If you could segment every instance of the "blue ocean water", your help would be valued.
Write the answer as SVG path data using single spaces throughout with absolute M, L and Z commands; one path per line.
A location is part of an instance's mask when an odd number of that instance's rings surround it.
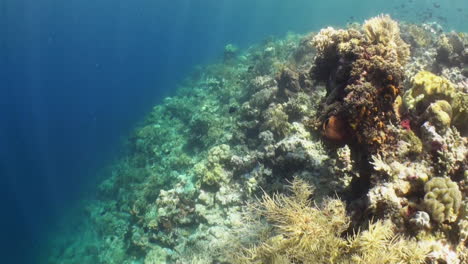
M 3 0 L 0 4 L 0 123 L 1 227 L 0 250 L 3 263 L 34 263 L 30 258 L 63 213 L 94 187 L 96 173 L 119 153 L 122 140 L 153 106 L 176 89 L 177 84 L 194 66 L 219 59 L 226 44 L 231 43 L 245 48 L 270 36 L 283 36 L 289 31 L 303 33 L 329 25 L 344 25 L 348 22 L 360 21 L 380 13 L 389 13 L 397 19 L 420 22 L 424 19 L 437 21 L 449 28 L 467 32 L 468 8 L 465 0 L 441 1 L 360 1 L 254 0 L 183 0 L 179 1 L 157 0 L 114 1 L 106 0 Z

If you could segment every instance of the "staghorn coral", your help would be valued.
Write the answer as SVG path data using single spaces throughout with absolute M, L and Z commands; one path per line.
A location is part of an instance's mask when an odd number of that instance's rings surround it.
M 424 187 L 426 194 L 424 197 L 424 203 L 427 209 L 430 213 L 434 221 L 441 223 L 445 221 L 453 222 L 457 219 L 459 210 L 461 204 L 462 196 L 457 184 L 448 178 L 436 177 L 426 183 Z

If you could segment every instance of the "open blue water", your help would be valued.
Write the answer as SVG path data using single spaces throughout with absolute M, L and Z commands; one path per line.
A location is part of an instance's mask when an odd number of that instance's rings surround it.
M 113 159 L 121 150 L 121 141 L 154 105 L 173 92 L 177 84 L 196 65 L 216 60 L 221 57 L 224 44 L 233 43 L 241 47 L 247 47 L 270 36 L 283 36 L 289 31 L 303 33 L 329 25 L 343 25 L 351 21 L 360 21 L 380 13 L 389 13 L 395 18 L 418 22 L 422 20 L 424 9 L 432 12 L 431 20 L 438 21 L 450 29 L 468 32 L 468 5 L 465 0 L 441 1 L 382 1 L 240 0 L 59 0 L 1 0 L 0 5 L 0 209 L 0 263 L 31 263 L 34 250 L 43 242 L 48 231 L 53 230 L 58 218 L 94 187 L 96 172 Z

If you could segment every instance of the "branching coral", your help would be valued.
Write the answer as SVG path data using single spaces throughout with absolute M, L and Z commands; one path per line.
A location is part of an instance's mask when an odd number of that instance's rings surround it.
M 370 224 L 367 230 L 343 236 L 345 232 L 349 227 L 350 221 L 346 213 L 345 204 L 339 199 L 328 199 L 320 206 L 314 205 L 309 198 L 312 194 L 312 188 L 302 180 L 294 179 L 291 188 L 293 195 L 289 196 L 280 194 L 271 196 L 265 194 L 258 204 L 251 208 L 254 214 L 259 214 L 272 224 L 274 230 L 264 238 L 263 242 L 253 247 L 246 248 L 236 255 L 235 263 L 339 263 L 343 264 L 354 263 L 389 263 L 423 263 L 429 249 L 395 234 L 391 223 L 379 221 Z
M 397 53 L 399 62 L 402 64 L 408 60 L 409 56 L 409 46 L 401 39 L 399 26 L 397 22 L 391 19 L 389 15 L 379 15 L 379 16 L 372 18 L 368 20 L 364 23 L 363 27 L 367 40 L 375 44 L 382 44 L 391 47 L 393 51 Z

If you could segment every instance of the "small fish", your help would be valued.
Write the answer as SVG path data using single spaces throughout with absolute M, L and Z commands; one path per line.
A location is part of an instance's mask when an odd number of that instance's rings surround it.
M 441 16 L 437 16 L 436 18 L 444 22 L 447 22 L 447 19 L 446 18 Z
M 440 8 L 440 4 L 434 2 L 433 4 L 434 8 Z
M 462 12 L 462 8 L 458 8 L 456 9 L 458 12 Z

